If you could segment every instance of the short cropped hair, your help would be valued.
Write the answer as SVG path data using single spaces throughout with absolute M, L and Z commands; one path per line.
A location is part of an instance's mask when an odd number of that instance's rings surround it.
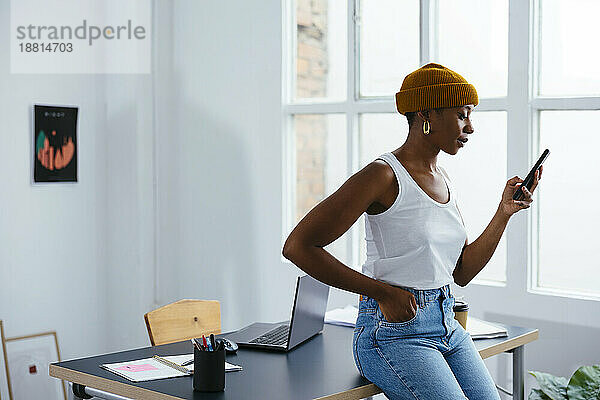
M 415 120 L 416 120 L 417 114 L 417 112 L 406 112 L 405 115 L 407 119 L 409 127 L 410 128 Z M 441 114 L 443 110 L 442 108 L 436 108 L 438 109 L 433 109 L 437 114 Z

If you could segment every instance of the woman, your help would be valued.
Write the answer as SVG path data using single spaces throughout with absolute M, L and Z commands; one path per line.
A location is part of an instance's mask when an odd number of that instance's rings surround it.
M 523 180 L 516 176 L 507 181 L 497 210 L 488 226 L 476 241 L 469 244 L 450 180 L 442 167 L 436 164 L 439 151 L 455 155 L 474 131 L 469 115 L 478 103 L 477 90 L 460 75 L 439 64 L 427 64 L 407 76 L 396 96 L 397 110 L 408 118 L 409 134 L 404 144 L 390 153 L 386 153 L 349 178 L 339 189 L 316 206 L 302 219 L 288 237 L 283 250 L 284 256 L 310 275 L 329 285 L 360 294 L 359 313 L 354 332 L 353 349 L 356 365 L 361 374 L 380 388 L 389 399 L 500 399 L 494 383 L 469 335 L 454 319 L 454 298 L 449 285 L 452 281 L 464 287 L 480 272 L 490 259 L 511 216 L 520 210 L 531 207 L 532 195 L 541 177 L 542 167 L 537 172 L 531 192 L 524 187 L 524 199 L 516 202 L 511 198 Z M 344 265 L 322 248 L 345 233 L 364 212 L 365 214 L 367 257 L 362 274 Z

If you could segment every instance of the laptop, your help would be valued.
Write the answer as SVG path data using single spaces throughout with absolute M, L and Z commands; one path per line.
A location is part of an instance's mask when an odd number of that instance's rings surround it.
M 235 342 L 241 347 L 249 347 L 287 352 L 305 341 L 322 332 L 329 293 L 329 286 L 307 275 L 297 278 L 295 297 L 290 323 L 254 323 L 234 333 L 223 336 Z

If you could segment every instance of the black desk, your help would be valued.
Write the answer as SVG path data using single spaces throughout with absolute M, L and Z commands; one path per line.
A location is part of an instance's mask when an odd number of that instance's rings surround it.
M 136 383 L 127 380 L 100 368 L 100 364 L 126 361 L 150 357 L 155 354 L 164 355 L 191 354 L 192 347 L 189 341 L 175 343 L 55 363 L 50 365 L 50 376 L 86 386 L 88 394 L 109 399 L 122 398 L 111 394 L 137 399 L 153 400 L 200 399 L 358 399 L 381 393 L 378 388 L 360 376 L 354 364 L 352 352 L 352 329 L 326 324 L 322 333 L 288 353 L 269 352 L 252 349 L 240 349 L 236 355 L 228 355 L 226 361 L 243 366 L 243 371 L 226 373 L 226 385 L 224 393 L 205 393 L 193 392 L 191 376 Z M 537 339 L 538 330 L 507 326 L 509 338 L 478 340 L 474 342 L 483 358 L 507 351 L 516 351 L 513 361 L 515 373 L 521 373 L 520 381 L 516 381 L 517 392 L 515 398 L 522 400 L 523 358 L 522 349 L 524 344 Z

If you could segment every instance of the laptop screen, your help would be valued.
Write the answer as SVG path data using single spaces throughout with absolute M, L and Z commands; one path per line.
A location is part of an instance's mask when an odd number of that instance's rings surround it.
M 322 331 L 328 299 L 329 289 L 328 285 L 324 284 L 308 275 L 306 275 L 298 278 L 296 294 L 290 326 L 290 334 L 288 344 L 288 349 L 292 348 L 321 331 Z

